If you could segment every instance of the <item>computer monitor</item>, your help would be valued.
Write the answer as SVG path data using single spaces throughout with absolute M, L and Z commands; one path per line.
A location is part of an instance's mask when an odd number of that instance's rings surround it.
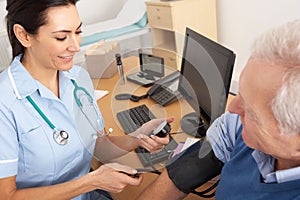
M 195 112 L 185 115 L 181 120 L 181 127 L 186 133 L 200 137 L 205 135 L 206 129 L 217 117 L 224 113 L 230 86 L 235 57 L 234 52 L 189 28 L 186 28 L 185 39 L 181 69 L 181 75 L 179 82 L 178 89 L 187 102 L 191 105 Z M 206 124 L 201 124 L 200 116 Z

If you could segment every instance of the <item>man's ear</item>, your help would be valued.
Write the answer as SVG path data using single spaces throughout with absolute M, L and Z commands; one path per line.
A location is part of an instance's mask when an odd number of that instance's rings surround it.
M 15 35 L 21 44 L 26 48 L 30 46 L 31 46 L 31 37 L 24 28 L 24 27 L 19 24 L 15 24 L 13 27 L 13 32 L 14 30 Z

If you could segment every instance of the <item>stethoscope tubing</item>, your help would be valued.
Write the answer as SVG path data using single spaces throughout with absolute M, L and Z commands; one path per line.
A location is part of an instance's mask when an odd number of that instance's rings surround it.
M 55 126 L 42 111 L 37 105 L 34 101 L 30 96 L 26 96 L 26 98 L 31 104 L 34 108 L 46 122 L 53 130 L 56 130 L 56 127 Z
M 81 108 L 83 107 L 82 104 L 79 99 L 77 95 L 77 92 L 81 90 L 82 91 L 88 96 L 91 102 L 93 101 L 93 97 L 90 94 L 85 88 L 78 86 L 77 82 L 73 79 L 71 79 L 71 83 L 72 82 L 74 86 L 73 95 L 78 106 Z
M 26 96 L 26 98 L 29 102 L 54 132 L 53 133 L 54 140 L 59 144 L 62 145 L 66 144 L 69 137 L 69 135 L 66 131 L 62 130 L 61 131 L 56 128 L 56 127 L 50 120 L 43 112 L 31 97 L 30 98 L 30 95 Z M 79 99 L 77 95 L 77 92 L 81 90 L 82 91 L 89 97 L 89 101 L 93 104 L 94 109 L 96 110 L 95 106 L 93 102 L 93 98 L 89 92 L 85 88 L 78 86 L 77 82 L 73 79 L 71 79 L 72 84 L 73 82 L 74 88 L 73 95 L 77 105 L 78 105 L 81 111 L 87 119 L 95 131 L 98 132 L 98 131 L 92 124 L 92 123 L 86 114 L 83 110 L 83 106 Z M 13 78 L 11 71 L 11 66 L 9 66 L 8 69 L 8 75 L 12 85 L 15 93 L 18 99 L 22 99 L 19 92 L 16 86 L 15 80 Z M 109 135 L 108 134 L 103 133 L 99 136 L 96 134 L 97 137 L 101 137 Z M 100 116 L 99 119 L 101 118 Z

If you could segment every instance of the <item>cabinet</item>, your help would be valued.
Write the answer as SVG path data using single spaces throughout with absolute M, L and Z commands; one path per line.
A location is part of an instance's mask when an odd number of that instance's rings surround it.
M 146 1 L 148 18 L 152 36 L 152 53 L 157 56 L 164 57 L 165 65 L 180 70 L 181 60 L 184 44 L 184 37 L 186 26 L 206 36 L 213 40 L 217 41 L 216 9 L 216 4 L 215 0 L 185 0 L 163 1 L 154 0 L 152 1 Z

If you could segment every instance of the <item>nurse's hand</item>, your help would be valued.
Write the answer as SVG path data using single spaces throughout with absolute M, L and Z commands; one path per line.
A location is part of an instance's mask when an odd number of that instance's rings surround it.
M 105 164 L 100 166 L 99 168 L 94 171 L 89 173 L 88 175 L 91 176 L 92 183 L 94 187 L 113 193 L 118 193 L 122 191 L 127 185 L 132 185 L 136 186 L 140 184 L 143 176 L 133 177 L 136 173 L 137 175 L 137 170 L 127 166 L 116 163 L 108 163 L 110 164 Z
M 174 121 L 174 117 L 170 117 L 166 119 L 160 118 L 162 119 L 154 119 L 142 125 L 142 127 L 141 127 L 134 132 L 129 135 L 135 136 L 138 140 L 138 145 L 146 149 L 150 152 L 154 152 L 159 150 L 163 148 L 165 145 L 169 143 L 169 135 L 166 135 L 168 136 L 162 138 L 154 135 L 151 135 L 149 138 L 149 134 L 154 130 L 165 120 L 167 120 L 168 123 L 170 123 Z

